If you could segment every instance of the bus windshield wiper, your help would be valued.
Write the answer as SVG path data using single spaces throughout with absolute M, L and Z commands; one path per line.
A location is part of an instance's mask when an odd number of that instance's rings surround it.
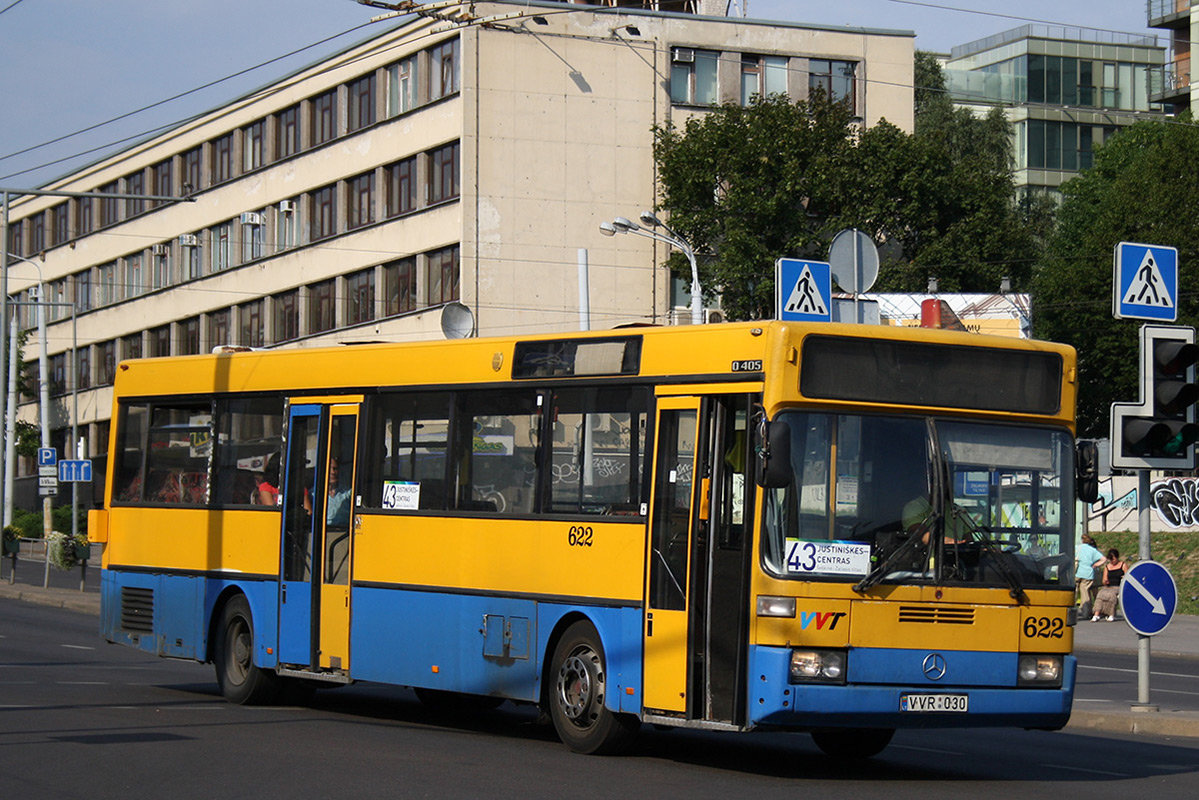
M 981 543 L 992 559 L 995 567 L 1009 587 L 1009 594 L 1020 604 L 1028 604 L 1028 599 L 1018 575 L 1012 570 L 1008 560 L 1009 554 L 1000 549 L 989 528 L 976 523 L 967 512 L 954 502 L 951 509 L 951 513 L 955 521 L 961 521 L 974 539 Z
M 908 539 L 888 556 L 863 579 L 853 587 L 855 591 L 861 593 L 878 584 L 891 570 L 894 565 L 899 563 L 900 559 L 921 544 L 924 537 L 932 528 L 939 516 L 934 509 L 930 508 Z

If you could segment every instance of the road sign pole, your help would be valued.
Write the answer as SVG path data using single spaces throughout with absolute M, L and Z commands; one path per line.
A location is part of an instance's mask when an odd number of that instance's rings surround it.
M 1144 561 L 1151 560 L 1150 509 L 1150 474 L 1148 469 L 1142 469 L 1138 471 L 1139 480 L 1138 489 L 1138 559 Z M 1138 698 L 1136 703 L 1132 705 L 1132 710 L 1149 712 L 1158 711 L 1158 707 L 1150 704 L 1150 679 L 1151 637 L 1138 632 Z

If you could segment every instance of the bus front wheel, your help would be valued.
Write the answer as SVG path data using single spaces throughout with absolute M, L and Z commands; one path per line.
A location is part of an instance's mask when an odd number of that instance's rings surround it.
M 281 685 L 277 676 L 256 666 L 253 661 L 254 645 L 253 621 L 248 601 L 239 594 L 225 605 L 214 645 L 214 663 L 218 684 L 224 697 L 231 703 L 253 705 L 270 703 L 276 699 Z
M 598 634 L 589 622 L 579 621 L 568 627 L 555 649 L 551 664 L 553 671 L 549 681 L 549 712 L 560 739 L 574 752 L 586 754 L 612 754 L 626 749 L 636 734 L 639 723 L 632 715 L 615 713 L 604 706 L 607 689 L 607 670 Z
M 839 759 L 852 760 L 870 758 L 880 753 L 890 742 L 894 734 L 894 729 L 848 728 L 846 729 L 827 729 L 812 731 L 811 735 L 816 745 L 828 756 Z

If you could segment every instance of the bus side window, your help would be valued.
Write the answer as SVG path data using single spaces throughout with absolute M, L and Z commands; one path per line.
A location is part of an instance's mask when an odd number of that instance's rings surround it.
M 142 498 L 143 479 L 142 474 L 143 463 L 142 459 L 146 449 L 145 437 L 147 432 L 148 406 L 144 404 L 122 406 L 119 418 L 117 445 L 117 452 L 113 455 L 118 459 L 116 489 L 113 493 L 114 498 L 123 502 L 139 502 Z
M 282 399 L 277 396 L 234 400 L 218 400 L 217 405 L 217 446 L 214 463 L 214 506 L 263 506 L 259 501 L 259 490 L 266 478 L 267 467 L 273 457 L 278 464 L 282 445 L 283 409 Z M 278 485 L 276 476 L 273 486 L 277 493 Z

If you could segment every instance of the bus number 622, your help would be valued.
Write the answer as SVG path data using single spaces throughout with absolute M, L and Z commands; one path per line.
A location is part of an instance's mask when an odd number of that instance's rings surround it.
M 593 529 L 589 526 L 570 526 L 568 534 L 568 542 L 571 546 L 592 547 Z

